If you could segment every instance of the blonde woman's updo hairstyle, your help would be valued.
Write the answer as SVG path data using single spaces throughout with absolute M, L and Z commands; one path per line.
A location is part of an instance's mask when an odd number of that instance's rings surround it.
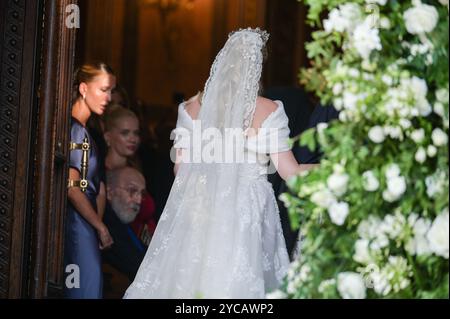
M 73 99 L 74 101 L 81 96 L 79 90 L 79 85 L 82 83 L 88 83 L 92 81 L 96 76 L 102 73 L 106 73 L 115 76 L 114 72 L 110 66 L 103 62 L 95 62 L 91 63 L 86 63 L 76 69 L 74 76 L 73 87 Z
M 117 126 L 117 124 L 121 119 L 129 117 L 134 118 L 139 121 L 139 120 L 136 114 L 132 111 L 117 104 L 115 104 L 107 113 L 105 116 L 105 132 L 111 131 L 111 130 Z

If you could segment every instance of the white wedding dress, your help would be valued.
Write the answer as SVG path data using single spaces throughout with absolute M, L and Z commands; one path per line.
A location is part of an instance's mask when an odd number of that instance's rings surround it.
M 266 293 L 276 288 L 280 285 L 289 265 L 289 259 L 283 236 L 277 204 L 271 184 L 267 181 L 268 154 L 290 150 L 288 143 L 289 133 L 288 120 L 281 102 L 277 100 L 278 108 L 265 119 L 257 135 L 245 138 L 245 146 L 243 150 L 249 160 L 239 164 L 181 164 L 174 182 L 165 208 L 162 214 L 144 259 L 133 282 L 123 298 L 264 298 Z M 179 106 L 176 132 L 182 128 L 192 132 L 193 121 L 186 111 L 183 103 Z M 185 148 L 185 136 L 178 136 L 175 142 L 174 148 Z M 271 143 L 275 137 L 277 143 Z

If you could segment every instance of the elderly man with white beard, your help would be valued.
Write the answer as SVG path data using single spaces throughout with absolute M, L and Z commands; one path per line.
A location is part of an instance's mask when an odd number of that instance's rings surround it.
M 109 230 L 114 242 L 110 249 L 103 251 L 102 256 L 105 263 L 109 264 L 132 280 L 133 280 L 145 254 L 146 248 L 133 231 L 129 224 L 133 222 L 139 211 L 142 199 L 142 195 L 145 190 L 145 180 L 142 174 L 134 168 L 127 167 L 117 169 L 108 171 L 106 181 L 107 199 L 107 203 L 104 216 L 104 222 Z

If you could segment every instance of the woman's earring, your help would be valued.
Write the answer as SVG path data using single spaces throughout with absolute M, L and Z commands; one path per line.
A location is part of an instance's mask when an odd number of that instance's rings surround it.
M 84 101 L 86 97 L 84 93 L 82 97 L 83 97 L 83 99 Z

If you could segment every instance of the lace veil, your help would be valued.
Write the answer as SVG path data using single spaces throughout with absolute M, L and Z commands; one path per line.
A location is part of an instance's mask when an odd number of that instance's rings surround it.
M 256 223 L 262 223 L 259 216 L 242 215 L 243 209 L 250 199 L 243 196 L 243 190 L 258 174 L 258 166 L 243 162 L 233 161 L 224 163 L 219 161 L 208 163 L 195 161 L 190 163 L 181 163 L 165 207 L 143 263 L 133 284 L 127 294 L 130 298 L 156 294 L 163 295 L 164 282 L 177 282 L 176 290 L 183 291 L 183 295 L 202 296 L 210 298 L 241 295 L 245 288 L 235 280 L 248 273 L 243 267 L 248 256 L 242 249 L 241 244 L 248 235 L 247 221 L 242 218 L 251 218 Z M 268 39 L 268 34 L 258 29 L 243 29 L 230 34 L 226 43 L 216 57 L 211 69 L 210 76 L 206 83 L 198 118 L 201 122 L 202 133 L 209 128 L 215 128 L 224 132 L 230 128 L 245 130 L 250 127 L 255 110 L 263 61 L 263 49 Z M 181 104 L 177 129 L 182 127 L 192 133 L 192 122 Z M 177 266 L 180 274 L 162 271 Z M 190 148 L 176 140 L 180 148 Z M 215 136 L 211 137 L 222 142 L 223 138 Z M 165 287 L 170 292 L 174 288 Z M 165 249 L 170 253 L 164 254 Z M 195 142 L 195 135 L 191 141 Z

